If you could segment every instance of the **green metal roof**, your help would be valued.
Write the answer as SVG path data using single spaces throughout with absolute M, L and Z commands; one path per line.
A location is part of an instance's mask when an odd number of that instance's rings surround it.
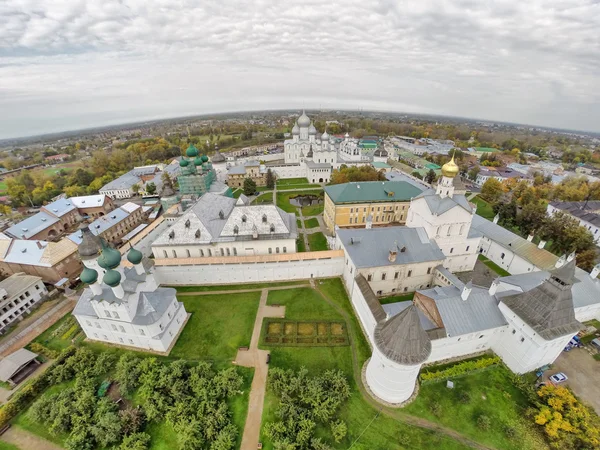
M 378 169 L 386 168 L 390 168 L 391 166 L 383 162 L 375 162 L 371 163 L 372 166 Z
M 378 202 L 391 201 L 408 201 L 412 198 L 420 194 L 421 190 L 407 182 L 403 181 L 372 181 L 368 182 L 354 182 L 335 185 L 324 187 L 325 191 L 334 203 Z
M 475 150 L 479 152 L 498 152 L 499 150 L 494 148 L 484 147 L 475 147 Z
M 358 144 L 360 148 L 370 149 L 374 149 L 378 148 L 378 147 L 377 143 L 366 142 L 362 142 Z
M 425 168 L 430 169 L 434 169 L 434 170 L 438 169 L 442 169 L 440 168 L 442 167 L 434 163 L 429 163 L 425 164 Z

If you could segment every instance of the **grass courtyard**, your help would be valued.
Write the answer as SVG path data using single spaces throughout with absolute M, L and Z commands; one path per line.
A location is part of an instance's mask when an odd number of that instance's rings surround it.
M 478 259 L 482 262 L 489 268 L 495 272 L 500 276 L 504 277 L 505 276 L 510 276 L 511 274 L 507 271 L 483 255 L 478 255 Z
M 310 251 L 325 251 L 329 249 L 328 247 L 327 240 L 325 236 L 321 231 L 316 233 L 308 234 L 308 240 Z
M 315 228 L 319 227 L 319 223 L 317 218 L 314 217 L 306 220 L 305 221 L 305 227 L 308 228 Z
M 261 194 L 252 201 L 252 204 L 272 204 L 273 202 L 273 193 L 271 192 Z
M 491 205 L 480 197 L 476 196 L 470 201 L 478 206 L 476 210 L 477 214 L 489 220 L 493 220 L 495 214 Z
M 276 205 L 285 211 L 291 213 L 296 213 L 297 207 L 290 203 L 290 199 L 299 195 L 322 195 L 323 191 L 322 189 L 310 189 L 306 190 L 301 190 L 281 192 L 277 192 L 276 197 Z M 319 214 L 318 212 L 314 214 L 304 214 L 305 209 L 312 208 L 317 211 L 317 206 L 320 206 L 321 213 L 323 209 L 323 204 L 320 205 L 310 206 L 302 208 L 303 215 L 310 216 Z
M 307 178 L 292 178 L 290 179 L 278 179 L 276 183 L 276 187 L 283 190 L 301 188 L 301 189 L 313 187 L 320 187 L 320 184 L 310 184 Z

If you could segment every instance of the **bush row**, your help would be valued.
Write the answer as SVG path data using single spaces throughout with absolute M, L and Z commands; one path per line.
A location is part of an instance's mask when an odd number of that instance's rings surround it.
M 61 339 L 66 340 L 70 339 L 71 337 L 75 335 L 80 328 L 78 323 L 74 323 L 61 337 Z
M 55 359 L 59 356 L 60 352 L 51 349 L 47 347 L 42 344 L 35 342 L 34 342 L 30 344 L 30 348 L 32 352 L 39 354 L 49 359 Z
M 56 338 L 63 335 L 64 334 L 76 323 L 76 319 L 71 315 L 69 315 L 69 317 L 62 322 L 51 334 L 51 338 Z
M 74 354 L 76 350 L 75 347 L 70 347 L 59 355 L 53 364 L 42 374 L 14 394 L 10 401 L 3 406 L 0 410 L 0 427 L 6 425 L 9 421 L 23 410 L 40 394 L 48 387 L 52 384 L 52 375 L 53 369 L 63 364 L 65 360 Z
M 459 363 L 441 370 L 429 372 L 422 372 L 419 379 L 423 382 L 428 382 L 455 377 L 461 376 L 471 372 L 487 368 L 500 363 L 501 359 L 497 356 L 493 356 Z

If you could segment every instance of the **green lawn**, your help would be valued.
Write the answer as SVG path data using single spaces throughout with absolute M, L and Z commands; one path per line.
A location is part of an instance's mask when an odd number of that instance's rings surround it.
M 379 300 L 380 304 L 387 304 L 413 300 L 414 294 L 415 294 L 413 291 L 412 293 L 408 293 L 403 295 L 398 295 L 381 298 Z
M 475 196 L 470 202 L 477 204 L 477 214 L 489 220 L 493 220 L 495 214 L 491 205 L 487 202 L 478 196 Z
M 297 252 L 306 252 L 305 242 L 304 241 L 302 232 L 301 234 L 300 232 L 296 241 L 297 248 Z
M 499 449 L 515 450 L 526 449 L 543 449 L 547 447 L 535 430 L 532 422 L 524 417 L 524 410 L 529 406 L 525 397 L 511 382 L 509 370 L 501 365 L 452 380 L 456 383 L 454 389 L 447 389 L 445 381 L 423 384 L 415 401 L 405 408 L 405 412 L 437 422 L 454 429 L 486 445 Z M 489 430 L 483 431 L 477 427 L 477 418 L 482 414 L 488 416 L 491 421 Z M 437 418 L 431 411 L 431 405 L 435 401 L 441 406 L 441 412 Z M 515 429 L 516 437 L 510 440 L 505 433 L 508 426 Z M 468 401 L 460 398 L 464 391 L 471 397 Z
M 305 221 L 305 227 L 308 228 L 314 228 L 319 227 L 319 223 L 317 219 L 318 218 L 311 218 L 306 220 Z
M 245 293 L 220 295 L 182 296 L 178 299 L 184 302 L 186 310 L 192 314 L 169 357 L 191 360 L 206 359 L 224 363 L 234 360 L 238 347 L 249 346 L 260 297 L 260 292 Z
M 318 205 L 314 205 L 302 207 L 302 213 L 304 217 L 316 216 L 323 213 L 324 209 L 324 204 L 316 204 Z
M 258 192 L 272 191 L 272 189 L 266 186 L 258 186 L 256 189 L 257 193 Z
M 0 193 L 5 193 L 7 190 L 7 185 L 5 181 L 3 180 L 1 180 L 0 183 Z M 7 443 L 6 445 L 8 445 Z
M 483 255 L 478 255 L 478 259 L 483 262 L 486 266 L 501 276 L 510 276 L 511 274 L 504 269 L 493 262 Z
M 405 449 L 458 450 L 467 448 L 454 441 L 440 436 L 432 432 L 412 427 L 380 413 L 363 399 L 354 380 L 352 361 L 352 351 L 350 347 L 332 347 L 290 348 L 272 347 L 271 352 L 271 367 L 294 368 L 307 367 L 310 377 L 329 369 L 340 369 L 350 381 L 351 396 L 339 411 L 338 417 L 346 422 L 349 434 L 337 445 L 330 440 L 330 432 L 322 430 L 323 436 L 328 444 L 337 449 L 372 450 Z M 360 328 L 340 279 L 330 279 L 318 280 L 317 286 L 333 303 L 346 312 L 351 314 L 350 332 L 360 365 L 370 356 L 370 350 Z M 303 307 L 304 299 L 300 296 L 287 299 L 286 317 L 292 319 L 306 318 L 314 312 L 316 298 L 312 296 L 305 311 Z M 268 388 L 263 412 L 262 425 L 277 419 L 275 412 L 278 400 Z M 329 308 L 321 309 L 333 318 L 343 318 L 328 304 Z M 273 449 L 272 445 L 262 433 L 261 440 L 264 449 Z
M 273 194 L 272 192 L 268 192 L 260 195 L 253 200 L 252 204 L 272 204 L 273 202 Z
M 315 184 L 310 184 L 307 178 L 292 178 L 290 179 L 278 179 L 276 184 L 278 188 L 283 188 L 283 189 L 301 186 L 319 186 L 318 184 L 314 185 Z
M 296 281 L 262 283 L 248 283 L 242 284 L 220 285 L 187 286 L 171 286 L 176 289 L 178 293 L 197 292 L 229 291 L 232 290 L 260 289 L 272 287 L 290 286 L 302 284 L 308 284 L 308 280 L 298 280 Z
M 302 228 L 302 221 L 301 219 L 297 219 L 296 221 L 297 225 L 297 228 L 300 229 Z
M 286 307 L 285 318 L 295 320 L 315 320 L 338 319 L 341 317 L 336 310 L 326 303 L 318 292 L 310 287 L 298 288 L 285 290 L 269 291 L 267 302 L 268 305 L 278 304 Z
M 71 339 L 75 336 L 72 336 L 68 339 L 61 339 L 61 335 L 56 336 L 52 338 L 52 333 L 58 328 L 66 321 L 72 320 L 72 314 L 67 314 L 59 320 L 53 325 L 41 334 L 36 338 L 35 337 L 34 342 L 40 343 L 53 350 L 60 351 L 64 350 L 71 345 Z
M 19 450 L 19 447 L 16 446 L 3 441 L 0 441 L 0 450 Z
M 237 198 L 236 199 L 240 197 L 243 192 L 243 190 L 238 188 L 239 189 L 236 189 L 233 193 L 233 198 Z
M 323 251 L 328 250 L 327 240 L 322 232 L 313 233 L 308 235 L 308 240 L 310 251 Z
M 319 190 L 309 189 L 310 190 L 297 191 L 281 192 L 277 192 L 276 197 L 276 205 L 282 209 L 287 212 L 292 213 L 296 212 L 297 207 L 293 205 L 289 202 L 290 197 L 295 197 L 299 195 L 318 195 L 323 193 L 323 189 Z M 323 205 L 315 205 L 320 207 L 322 213 Z M 318 213 L 314 214 L 304 214 L 307 215 L 317 215 Z M 306 208 L 316 208 L 314 207 L 304 207 Z M 303 215 L 304 213 L 304 208 L 303 209 Z

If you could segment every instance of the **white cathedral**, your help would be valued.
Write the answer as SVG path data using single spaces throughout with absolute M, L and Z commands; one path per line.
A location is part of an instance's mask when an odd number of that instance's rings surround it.
M 371 163 L 373 159 L 372 155 L 365 154 L 361 151 L 358 139 L 351 138 L 347 133 L 342 140 L 329 135 L 326 130 L 320 136 L 309 117 L 303 112 L 292 128 L 292 138 L 284 141 L 284 157 L 285 165 L 272 167 L 271 168 L 279 178 L 286 178 L 305 177 L 312 183 L 326 183 L 330 181 L 332 170 L 339 168 L 342 164 L 349 165 L 359 165 Z
M 161 353 L 169 353 L 187 320 L 187 313 L 183 304 L 176 299 L 176 289 L 159 287 L 151 270 L 152 263 L 137 249 L 132 248 L 128 251 L 127 260 L 134 267 L 126 267 L 122 262 L 122 256 L 119 251 L 109 246 L 105 241 L 91 233 L 87 226 L 82 231 L 82 241 L 78 248 L 79 255 L 85 267 L 80 277 L 81 281 L 88 286 L 81 295 L 73 311 L 75 317 L 89 340 L 97 341 Z

